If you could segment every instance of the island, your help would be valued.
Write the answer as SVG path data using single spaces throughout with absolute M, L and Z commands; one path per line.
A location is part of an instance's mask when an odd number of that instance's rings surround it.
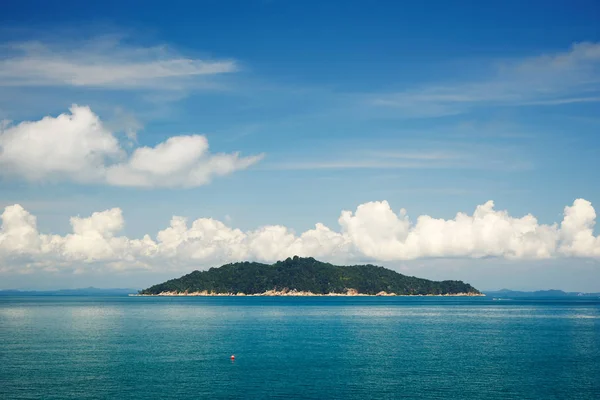
M 433 281 L 404 275 L 383 267 L 369 264 L 363 265 L 338 266 L 316 260 L 312 257 L 304 258 L 296 256 L 270 265 L 256 262 L 241 262 L 228 264 L 203 271 L 194 271 L 187 275 L 158 284 L 137 292 L 141 296 L 318 296 L 485 296 L 481 292 L 470 285 L 461 281 L 450 280 L 442 281 Z

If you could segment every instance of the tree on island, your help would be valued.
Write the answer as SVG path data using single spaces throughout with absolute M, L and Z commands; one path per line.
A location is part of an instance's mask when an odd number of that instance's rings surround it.
M 399 295 L 442 295 L 463 294 L 480 295 L 479 291 L 468 284 L 461 281 L 450 280 L 444 281 L 433 281 L 404 275 L 382 267 L 369 264 L 365 265 L 338 266 L 318 261 L 311 257 L 305 258 L 296 256 L 270 265 L 249 261 L 228 264 L 205 271 L 194 271 L 177 279 L 173 279 L 140 291 L 140 294 L 153 295 L 166 292 L 187 293 L 197 292 L 258 294 L 273 290 L 278 291 L 289 291 L 293 290 L 318 294 L 345 293 L 352 288 L 361 294 L 375 295 L 381 292 L 392 293 Z

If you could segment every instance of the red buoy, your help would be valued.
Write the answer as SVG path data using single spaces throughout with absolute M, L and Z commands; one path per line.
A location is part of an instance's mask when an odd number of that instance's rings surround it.
M 233 360 L 235 359 L 235 356 L 233 355 L 231 355 L 230 359 Z

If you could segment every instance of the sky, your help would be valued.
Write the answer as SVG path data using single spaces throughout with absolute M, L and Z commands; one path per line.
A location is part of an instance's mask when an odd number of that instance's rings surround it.
M 252 0 L 244 1 L 150 2 L 57 2 L 25 1 L 4 3 L 0 19 L 0 289 L 47 289 L 95 286 L 141 288 L 190 272 L 246 259 L 271 263 L 297 254 L 339 264 L 375 263 L 405 274 L 433 279 L 461 279 L 481 289 L 600 291 L 600 241 L 596 210 L 600 210 L 600 3 L 592 0 L 541 2 L 425 1 L 421 2 Z

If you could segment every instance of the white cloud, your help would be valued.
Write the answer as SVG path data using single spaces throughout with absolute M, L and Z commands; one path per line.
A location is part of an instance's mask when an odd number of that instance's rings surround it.
M 565 207 L 564 216 L 560 231 L 561 237 L 561 252 L 571 255 L 584 257 L 589 256 L 600 257 L 600 237 L 593 237 L 593 230 L 595 223 L 596 213 L 591 203 L 583 199 L 577 199 L 571 207 Z
M 600 101 L 600 43 L 574 43 L 568 51 L 526 58 L 495 65 L 494 72 L 489 78 L 477 81 L 431 85 L 410 90 L 382 95 L 375 95 L 370 98 L 372 105 L 389 107 L 408 116 L 422 117 L 451 115 L 465 112 L 474 107 L 496 105 L 540 105 L 553 106 L 565 104 Z
M 335 231 L 319 223 L 314 228 L 298 235 L 285 226 L 265 226 L 246 232 L 232 228 L 220 221 L 209 218 L 200 218 L 189 224 L 184 217 L 173 216 L 170 226 L 153 236 L 146 235 L 140 240 L 117 235 L 124 225 L 121 210 L 117 208 L 93 214 L 88 218 L 76 217 L 71 218 L 72 233 L 63 236 L 44 234 L 38 231 L 35 218 L 19 205 L 7 206 L 1 216 L 2 224 L 0 232 L 0 263 L 6 271 L 30 271 L 35 268 L 77 270 L 92 268 L 135 269 L 139 268 L 188 270 L 193 267 L 215 266 L 229 261 L 252 260 L 270 262 L 295 255 L 310 256 L 335 262 L 391 261 L 410 260 L 421 258 L 473 258 L 492 257 L 510 259 L 542 259 L 566 257 L 600 258 L 600 238 L 592 235 L 596 214 L 590 202 L 580 199 L 564 209 L 564 219 L 560 224 L 542 225 L 531 215 L 512 217 L 505 211 L 495 210 L 492 200 L 477 207 L 472 215 L 458 213 L 455 218 L 447 220 L 421 215 L 412 223 L 403 209 L 396 214 L 386 201 L 365 203 L 358 206 L 355 212 L 343 211 L 339 219 L 340 231 Z
M 38 121 L 27 121 L 14 126 L 7 125 L 0 133 L 0 174 L 4 175 L 13 174 L 31 180 L 39 180 L 50 177 L 65 176 L 77 181 L 94 181 L 102 178 L 104 166 L 108 160 L 122 158 L 124 154 L 116 137 L 103 126 L 99 118 L 87 107 L 72 106 L 70 114 L 62 114 L 54 118 L 48 116 Z
M 31 181 L 51 180 L 68 180 L 85 183 L 102 183 L 121 186 L 154 187 L 194 187 L 209 183 L 213 177 L 222 176 L 246 168 L 259 161 L 263 155 L 241 157 L 238 153 L 226 154 L 210 154 L 207 138 L 200 135 L 174 136 L 154 147 L 137 147 L 129 157 L 114 133 L 108 130 L 89 107 L 73 106 L 69 112 L 55 117 L 48 116 L 38 121 L 28 121 L 15 125 L 5 125 L 0 132 L 0 175 L 24 178 Z
M 128 45 L 119 40 L 105 37 L 91 40 L 58 44 L 35 42 L 15 43 L 3 46 L 4 57 L 0 58 L 0 86 L 59 86 L 96 87 L 114 89 L 180 89 L 193 78 L 205 77 L 237 71 L 236 63 L 231 60 L 202 60 L 183 56 L 172 51 L 165 46 L 143 47 Z
M 303 157 L 301 161 L 292 160 L 272 161 L 263 168 L 279 170 L 334 170 L 355 169 L 406 170 L 429 169 L 459 169 L 502 170 L 511 171 L 531 168 L 531 161 L 519 155 L 518 149 L 508 146 L 490 146 L 473 143 L 463 144 L 455 140 L 451 143 L 430 141 L 422 143 L 423 148 L 403 151 L 370 150 L 363 145 L 356 149 L 347 149 L 342 152 L 329 150 L 326 154 L 315 154 L 310 158 Z M 388 148 L 395 144 L 388 144 Z
M 433 164 L 429 162 L 419 161 L 407 161 L 407 162 L 391 160 L 357 159 L 352 159 L 348 159 L 328 161 L 312 161 L 290 162 L 283 162 L 274 164 L 271 168 L 278 170 L 309 170 L 332 169 L 420 169 L 443 168 L 453 167 L 452 164 L 437 163 Z
M 193 136 L 179 136 L 173 137 L 153 148 L 147 147 L 137 148 L 126 163 L 114 165 L 107 169 L 107 182 L 112 185 L 150 187 L 162 186 L 169 187 L 192 187 L 199 186 L 209 183 L 213 176 L 220 176 L 229 174 L 237 170 L 245 169 L 262 159 L 262 155 L 241 158 L 238 153 L 208 155 L 208 140 L 203 136 L 195 135 Z

